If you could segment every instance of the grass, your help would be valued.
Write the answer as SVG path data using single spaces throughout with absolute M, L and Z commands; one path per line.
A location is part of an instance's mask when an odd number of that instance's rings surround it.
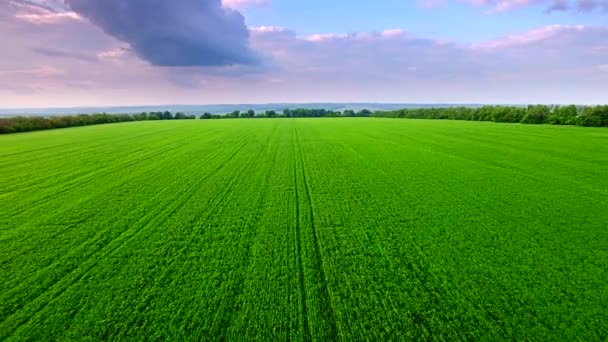
M 0 136 L 0 340 L 317 340 L 534 340 L 601 341 L 608 338 L 608 130 L 602 129 L 448 121 L 371 119 L 274 119 L 129 123 Z

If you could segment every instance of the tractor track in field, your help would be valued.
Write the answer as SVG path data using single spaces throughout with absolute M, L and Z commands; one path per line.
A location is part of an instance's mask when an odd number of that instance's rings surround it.
M 108 150 L 98 151 L 97 147 L 103 147 L 105 143 L 95 144 L 84 147 L 71 150 L 67 152 L 59 152 L 50 156 L 46 156 L 36 159 L 37 163 L 48 159 L 52 160 L 58 156 L 65 158 L 80 155 L 84 153 L 91 153 L 95 154 L 95 160 L 96 164 L 103 164 L 110 161 L 127 158 L 133 156 L 137 157 L 139 152 L 148 150 L 148 147 L 143 147 L 124 153 L 122 151 Z M 2 189 L 2 191 L 9 191 L 15 189 L 23 190 L 31 187 L 38 188 L 45 188 L 45 184 L 49 181 L 56 184 L 74 177 L 74 174 L 79 175 L 83 173 L 74 172 L 74 170 L 81 170 L 83 165 L 72 165 L 68 168 L 63 165 L 53 170 L 46 170 L 45 175 L 34 179 L 21 180 L 17 182 L 11 181 L 9 186 Z M 135 145 L 140 139 L 149 135 L 153 135 L 153 133 L 147 133 L 126 139 L 122 139 L 112 142 L 116 144 L 121 143 L 123 147 L 131 145 L 123 145 L 127 142 L 133 142 Z M 173 138 L 169 136 L 163 136 L 162 142 L 168 141 L 172 144 L 179 141 L 172 140 Z M 19 164 L 23 164 L 29 162 L 29 160 L 23 161 L 19 160 Z M 21 169 L 13 170 L 14 172 L 21 174 Z M 165 131 L 154 132 L 158 134 L 164 133 Z M 184 140 L 189 139 L 187 136 Z M 6 166 L 0 166 L 1 168 Z
M 423 270 L 427 270 L 429 268 L 425 265 L 428 258 L 420 246 L 416 242 L 412 240 L 412 243 L 418 255 L 421 256 L 421 263 L 412 258 L 412 259 L 407 262 L 408 269 L 419 276 L 423 274 Z M 489 317 L 478 317 L 487 323 L 495 323 L 500 322 L 500 318 L 495 315 L 484 308 L 480 307 L 476 304 L 470 298 L 459 292 L 458 291 L 457 296 L 460 296 L 468 302 L 470 306 L 479 310 L 487 315 Z M 380 174 L 385 174 L 388 176 L 383 170 L 372 163 L 361 154 L 361 152 L 347 145 L 342 145 L 342 147 L 345 151 L 349 151 L 358 157 L 359 160 L 369 168 Z M 446 292 L 440 288 L 431 288 L 426 284 L 422 286 L 429 294 L 433 294 L 437 291 L 443 292 L 444 295 L 435 294 L 433 300 L 436 301 L 442 301 Z M 393 264 L 392 260 L 381 252 L 388 263 L 392 268 L 397 269 Z M 422 178 L 432 182 L 432 180 L 417 172 L 411 167 L 411 171 Z M 386 217 L 390 217 L 393 215 L 388 211 L 384 210 L 383 212 Z M 431 278 L 441 279 L 435 274 L 431 272 L 429 274 Z M 428 330 L 430 327 L 423 321 L 423 329 Z M 507 334 L 504 326 L 499 325 L 503 333 Z M 371 194 L 366 186 L 361 188 Z M 382 251 L 382 247 L 376 243 L 376 246 Z
M 225 337 L 229 331 L 235 318 L 239 315 L 241 307 L 237 304 L 243 292 L 248 271 L 252 262 L 251 253 L 251 248 L 257 239 L 250 239 L 250 234 L 255 236 L 253 229 L 246 229 L 255 227 L 259 223 L 261 216 L 259 212 L 261 207 L 268 195 L 268 190 L 262 192 L 256 204 L 256 208 L 258 211 L 256 216 L 248 220 L 243 235 L 243 240 L 248 242 L 245 246 L 245 250 L 242 257 L 245 261 L 243 267 L 243 272 L 241 277 L 234 289 L 230 297 L 234 299 L 238 307 L 230 313 L 229 317 L 224 317 L 220 326 L 224 327 L 221 335 Z M 278 151 L 278 146 L 272 145 L 273 149 L 271 162 L 267 165 L 268 169 L 264 178 L 265 182 L 264 188 L 267 189 L 272 175 L 272 168 L 275 164 Z M 261 149 L 251 160 L 243 170 L 243 172 L 238 176 L 239 180 L 252 165 L 265 151 Z M 270 143 L 278 130 L 278 126 L 276 126 L 268 136 L 266 144 Z M 237 183 L 236 179 L 230 188 Z M 229 189 L 226 194 L 232 191 Z
M 103 195 L 99 193 L 89 194 L 88 196 L 66 208 L 64 208 L 62 212 L 54 215 L 55 216 L 59 215 L 64 212 L 72 211 L 85 203 L 90 203 L 91 198 L 94 198 Z M 78 222 L 70 222 L 68 226 L 74 226 L 85 222 L 89 219 L 94 218 L 97 214 L 96 210 L 95 212 L 89 214 L 84 217 L 79 218 Z M 130 177 L 121 182 L 114 185 L 110 188 L 105 191 L 108 193 L 112 193 L 114 188 L 119 188 L 132 181 Z M 54 233 L 49 236 L 50 239 L 62 233 L 66 229 L 57 229 Z M 0 240 L 0 242 L 4 241 L 8 238 L 12 237 L 12 234 L 5 234 Z M 162 166 L 153 166 L 150 170 L 145 171 L 147 172 L 154 171 Z M 48 226 L 49 224 L 42 222 L 34 226 Z M 64 227 L 68 224 L 55 224 L 58 228 L 61 227 L 66 228 Z M 0 265 L 6 263 L 9 259 L 5 260 L 0 260 Z M 53 219 L 49 217 L 45 217 L 43 221 L 48 221 Z M 90 240 L 85 240 L 81 245 L 85 244 Z M 29 251 L 24 251 L 19 253 L 25 253 Z M 217 156 L 218 155 L 213 155 L 212 158 Z M 11 254 L 11 258 L 15 257 Z
M 123 239 L 114 247 L 104 252 L 105 246 L 87 257 L 87 259 L 79 264 L 86 263 L 98 255 L 96 254 L 103 253 L 109 256 L 126 244 L 139 234 L 142 230 L 146 229 L 149 225 L 148 223 L 138 224 L 145 221 L 151 215 L 146 215 L 134 225 L 142 227 L 135 231 L 129 236 Z M 78 269 L 75 269 L 66 273 L 56 281 L 45 288 L 35 297 L 24 303 L 19 307 L 12 310 L 12 313 L 8 315 L 0 321 L 0 327 L 29 303 L 33 303 L 46 294 L 52 288 L 63 281 L 63 280 Z M 57 294 L 53 296 L 53 300 L 55 300 L 68 289 L 86 276 L 103 258 L 99 259 L 83 271 L 70 282 L 60 289 Z M 214 169 L 207 175 L 196 183 L 202 183 L 224 167 L 228 163 L 247 145 L 243 143 L 223 162 Z M 26 321 L 21 322 L 9 332 L 5 332 L 9 336 L 11 335 L 35 316 L 34 315 L 52 302 L 49 301 L 29 316 Z M 129 230 L 128 228 L 104 245 L 109 246 L 123 237 Z M 180 207 L 176 206 L 169 215 L 165 215 L 162 222 L 167 222 Z M 152 222 L 154 218 L 159 216 L 159 213 L 148 219 L 147 222 Z M 190 197 L 197 188 L 190 186 L 191 192 Z M 161 195 L 163 193 L 158 193 L 157 197 Z M 85 243 L 91 243 L 88 239 Z
M 205 218 L 199 218 L 194 225 L 197 230 L 201 228 L 201 224 L 213 216 L 222 203 L 229 197 L 233 189 L 239 182 L 257 159 L 261 152 L 260 150 L 255 156 L 251 157 L 245 165 L 237 172 L 235 176 L 231 177 L 226 187 L 224 187 L 220 194 L 213 197 L 213 202 L 210 207 L 207 207 Z M 174 257 L 172 262 L 165 266 L 165 270 L 162 275 L 155 279 L 155 281 L 162 280 L 169 276 L 172 268 L 180 259 Z M 138 308 L 142 307 L 145 308 L 152 302 L 154 296 L 153 292 L 142 298 L 141 303 Z M 176 252 L 176 256 L 181 253 L 189 247 L 185 246 Z M 135 320 L 138 317 L 134 317 Z
M 53 300 L 47 303 L 37 311 L 33 313 L 26 322 L 24 322 L 14 329 L 12 335 L 22 326 L 26 324 L 47 306 L 58 298 L 70 288 L 76 284 L 81 280 L 100 262 L 104 259 L 111 256 L 123 246 L 127 244 L 134 239 L 137 235 L 148 227 L 148 223 L 134 233 L 114 248 L 106 252 L 106 255 L 90 267 L 80 276 L 70 283 L 63 289 L 53 297 Z M 245 173 L 253 164 L 261 152 L 255 156 L 250 158 L 246 165 L 238 171 L 236 176 L 231 178 L 230 183 L 223 190 L 214 202 L 205 219 L 209 218 L 228 195 Z M 211 171 L 203 178 L 199 180 L 196 184 L 202 184 L 213 175 L 219 171 L 237 155 L 247 144 L 243 143 L 223 162 Z M 174 209 L 167 215 L 164 215 L 164 219 L 157 225 L 161 225 L 170 220 L 180 208 L 177 204 Z M 181 203 L 188 200 L 197 192 L 198 186 L 188 186 L 189 191 L 185 200 L 178 201 Z M 149 303 L 152 298 L 151 294 L 143 300 L 143 303 Z M 168 271 L 177 260 L 175 260 L 166 267 Z M 122 234 L 106 244 L 108 245 L 120 238 Z M 165 278 L 168 274 L 167 270 L 160 279 Z M 91 259 L 94 256 L 90 256 L 87 260 Z M 160 214 L 154 216 L 157 218 Z M 39 297 L 45 294 L 43 292 Z M 61 282 L 60 278 L 57 282 Z M 37 300 L 35 299 L 29 302 Z
M 166 152 L 178 149 L 181 146 L 171 147 L 171 150 L 164 150 L 151 156 L 147 155 L 139 158 L 136 162 L 119 168 L 112 166 L 105 167 L 112 173 L 120 171 L 137 164 L 138 163 L 150 159 L 150 158 L 158 155 L 162 155 Z M 82 203 L 86 203 L 92 198 L 98 197 L 103 193 L 93 193 L 81 199 L 81 201 L 73 204 L 69 207 L 62 207 L 62 213 L 69 211 L 77 207 Z M 129 183 L 132 179 L 131 177 L 127 177 L 120 182 L 113 184 L 111 188 L 105 190 L 105 192 L 111 192 L 115 189 Z M 91 177 L 87 174 L 81 177 L 87 179 L 83 184 L 87 184 L 96 180 L 94 179 L 88 179 Z M 155 171 L 163 167 L 161 163 L 160 165 L 152 165 L 149 171 Z M 42 199 L 38 199 L 35 201 L 42 201 L 49 197 L 53 197 L 60 192 L 55 193 L 47 196 Z M 66 191 L 78 188 L 81 184 L 75 183 L 76 184 Z M 210 156 L 216 157 L 219 153 L 215 153 Z M 43 219 L 48 222 L 48 217 L 44 217 Z M 219 138 L 213 141 L 221 141 L 221 139 Z M 179 142 L 189 140 L 187 139 L 177 141 Z M 45 223 L 41 221 L 40 225 L 45 225 Z M 6 238 L 5 235 L 2 239 Z M 28 224 L 32 224 L 29 221 Z M 74 181 L 69 182 L 74 183 Z
M 294 140 L 293 165 L 293 177 L 295 193 L 295 199 L 296 219 L 295 223 L 296 237 L 296 247 L 298 267 L 301 301 L 303 320 L 304 340 L 309 341 L 312 339 L 310 330 L 307 303 L 305 273 L 303 262 L 302 245 L 302 236 L 300 220 L 300 199 L 298 188 L 297 165 L 297 160 L 296 156 L 297 148 L 297 141 Z
M 0 155 L 0 158 L 12 157 L 24 154 L 38 153 L 50 150 L 61 149 L 54 154 L 46 154 L 41 157 L 37 156 L 32 159 L 20 160 L 18 162 L 10 163 L 0 163 L 0 167 L 4 167 L 22 164 L 32 161 L 41 161 L 52 160 L 59 156 L 63 158 L 73 155 L 77 155 L 81 153 L 80 149 L 74 149 L 66 151 L 62 148 L 67 147 L 73 147 L 75 143 L 71 142 L 54 145 L 32 150 L 28 150 L 15 153 L 12 154 Z M 170 129 L 164 129 L 164 130 L 148 132 L 126 137 L 121 137 L 112 143 L 119 143 L 123 144 L 130 141 L 137 141 L 145 137 L 152 136 L 156 136 L 163 133 L 172 131 Z M 90 142 L 96 142 L 85 147 L 88 149 L 94 150 L 99 147 L 103 147 L 108 142 L 98 142 L 101 140 L 97 137 L 94 138 L 80 141 L 81 144 L 86 144 Z
M 498 325 L 505 336 L 509 335 L 507 328 L 502 322 L 502 320 L 497 315 L 476 303 L 469 297 L 462 293 L 458 292 L 458 295 L 467 301 L 471 306 L 487 315 L 490 320 L 486 319 L 487 323 L 493 323 Z M 433 176 L 429 176 L 419 172 L 414 168 L 410 168 L 411 172 L 428 182 L 437 186 L 451 196 L 459 201 L 462 201 L 462 195 L 451 190 L 449 184 L 437 177 Z M 491 213 L 496 210 L 491 205 L 484 202 L 475 195 L 470 194 L 466 194 L 466 196 L 473 200 L 478 206 L 491 210 L 487 211 Z M 381 169 L 376 167 L 365 158 L 361 153 L 361 152 L 354 149 L 350 149 L 358 155 L 359 159 L 377 172 L 387 174 Z M 426 263 L 428 258 L 417 243 L 413 242 L 416 249 L 421 256 L 424 263 Z M 537 246 L 540 246 L 538 240 L 518 231 L 518 234 L 532 241 L 534 241 Z M 490 215 L 486 215 L 486 217 L 494 222 L 494 226 L 500 224 L 494 216 Z M 497 234 L 497 230 L 491 230 L 491 224 L 488 228 L 492 231 Z M 439 277 L 435 274 L 430 274 L 434 277 Z M 451 280 L 445 279 L 447 281 L 452 284 Z M 563 292 L 564 297 L 568 295 Z M 396 145 L 403 146 L 400 144 L 394 144 Z
M 90 172 L 81 172 L 80 176 L 72 179 L 69 183 L 69 186 L 60 183 L 54 187 L 58 188 L 61 187 L 62 189 L 51 193 L 49 188 L 45 189 L 50 191 L 48 195 L 38 198 L 29 203 L 25 203 L 23 206 L 14 208 L 13 213 L 21 211 L 25 208 L 33 206 L 41 202 L 45 202 L 50 198 L 54 198 L 62 194 L 70 192 L 72 190 L 86 185 L 97 180 L 96 174 L 104 174 L 112 170 L 119 170 L 134 166 L 142 162 L 175 150 L 176 150 L 184 146 L 178 142 L 189 140 L 189 138 L 185 138 L 173 143 L 175 146 L 144 156 L 135 160 L 131 160 L 118 165 L 112 165 L 97 169 L 96 171 Z
M 317 231 L 314 219 L 314 209 L 308 181 L 306 177 L 304 162 L 300 140 L 298 134 L 297 129 L 294 129 L 295 138 L 301 174 L 305 192 L 305 199 L 310 211 L 309 218 L 311 226 L 311 231 L 313 239 L 313 263 L 315 271 L 319 273 L 320 283 L 320 298 L 321 312 L 327 324 L 329 329 L 327 337 L 332 341 L 338 340 L 339 333 L 338 329 L 336 316 L 331 298 L 320 245 Z M 297 214 L 300 214 L 299 209 Z
M 200 223 L 204 222 L 214 215 L 216 211 L 220 206 L 230 195 L 233 189 L 243 177 L 248 169 L 251 167 L 261 153 L 260 151 L 259 153 L 249 159 L 246 164 L 235 173 L 235 176 L 231 177 L 228 183 L 219 194 L 213 197 L 213 202 L 210 206 L 206 207 L 206 214 L 204 218 L 198 218 L 194 225 L 198 229 L 200 229 L 201 225 Z M 169 264 L 165 266 L 165 272 L 159 277 L 154 279 L 156 281 L 164 279 L 170 274 L 171 269 L 179 260 L 178 258 L 174 258 Z M 145 307 L 153 300 L 153 294 L 150 294 L 142 299 L 142 304 L 137 307 Z M 229 161 L 228 160 L 212 171 L 208 176 L 204 178 L 202 183 L 212 175 L 222 169 Z M 247 144 L 245 143 L 233 154 L 231 158 L 234 158 Z M 176 255 L 181 253 L 189 247 L 185 246 L 177 251 Z M 192 192 L 192 196 L 197 192 Z

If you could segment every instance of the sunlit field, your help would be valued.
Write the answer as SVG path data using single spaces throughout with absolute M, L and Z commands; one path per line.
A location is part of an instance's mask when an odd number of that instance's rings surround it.
M 0 340 L 256 340 L 264 341 L 301 340 L 487 340 L 600 341 L 608 338 L 608 209 L 608 129 L 452 121 L 356 118 L 327 119 L 282 119 L 154 121 L 103 125 L 0 136 Z

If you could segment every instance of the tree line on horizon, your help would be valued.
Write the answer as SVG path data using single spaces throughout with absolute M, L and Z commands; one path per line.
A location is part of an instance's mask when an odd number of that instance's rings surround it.
M 488 121 L 504 123 L 571 125 L 590 127 L 608 127 L 608 106 L 577 106 L 573 105 L 563 106 L 531 105 L 526 107 L 504 106 L 485 106 L 476 108 L 464 107 L 432 108 L 405 109 L 390 111 L 378 111 L 374 113 L 373 117 L 452 120 L 483 121 Z
M 531 105 L 526 107 L 506 106 L 462 107 L 428 108 L 415 108 L 375 112 L 365 109 L 356 112 L 352 110 L 338 111 L 319 109 L 286 109 L 281 112 L 270 110 L 256 113 L 254 110 L 242 111 L 237 110 L 224 115 L 205 113 L 198 118 L 203 120 L 218 119 L 289 118 L 358 117 L 399 118 L 450 120 L 487 121 L 506 123 L 572 125 L 591 127 L 608 127 L 608 106 L 561 106 Z M 0 134 L 5 134 L 92 125 L 139 121 L 174 120 L 189 120 L 198 119 L 195 115 L 178 112 L 174 114 L 168 111 L 133 114 L 108 114 L 104 113 L 71 115 L 67 116 L 24 116 L 4 118 L 0 118 Z
M 192 120 L 198 118 L 194 115 L 190 115 L 180 112 L 174 114 L 168 111 L 163 112 L 154 112 L 135 114 L 110 114 L 104 113 L 71 115 L 61 116 L 23 116 L 4 118 L 0 118 L 0 134 L 14 133 L 53 129 L 74 127 L 103 124 L 127 122 L 142 121 L 165 120 Z

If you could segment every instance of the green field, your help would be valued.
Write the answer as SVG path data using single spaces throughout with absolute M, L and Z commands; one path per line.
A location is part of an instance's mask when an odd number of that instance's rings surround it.
M 0 340 L 231 340 L 296 341 L 476 340 L 603 341 L 608 338 L 608 129 L 450 121 L 373 119 L 264 119 L 242 120 L 138 122 L 0 136 Z

